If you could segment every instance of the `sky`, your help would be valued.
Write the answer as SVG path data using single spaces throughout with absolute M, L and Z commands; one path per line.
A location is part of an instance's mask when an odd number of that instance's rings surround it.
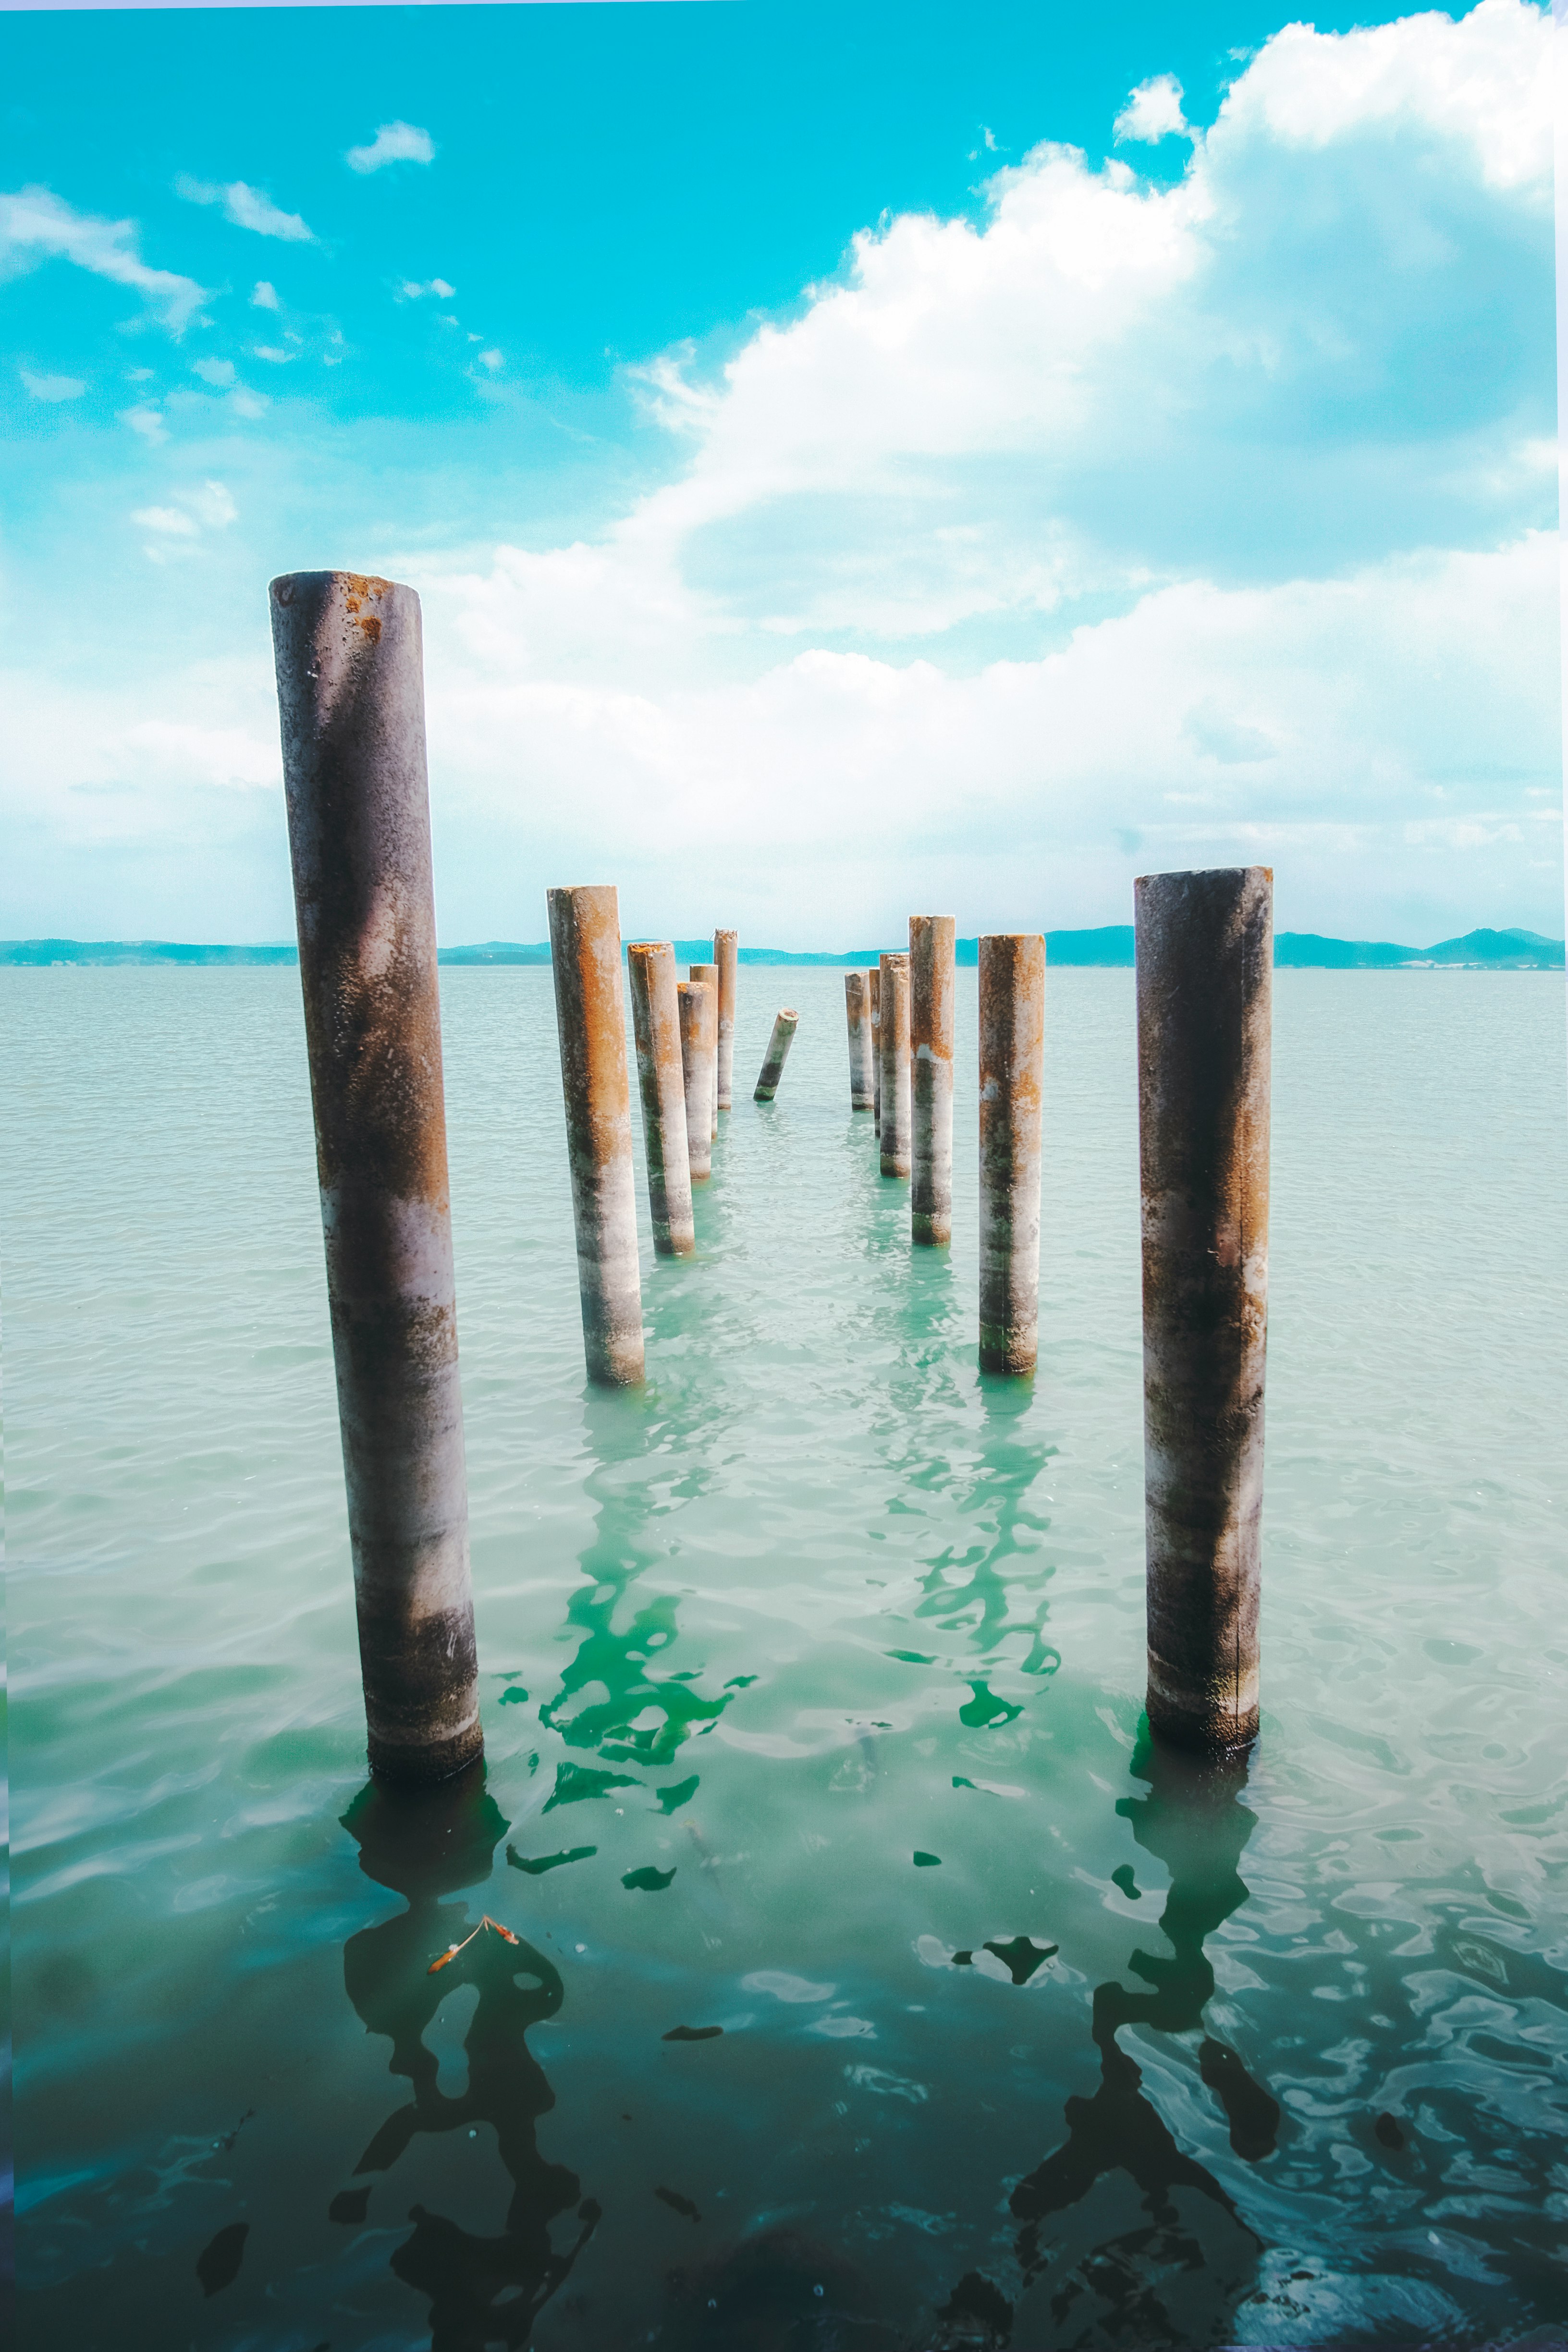
M 626 0 L 551 5 L 5 12 L 0 17 L 0 644 L 1 936 L 265 940 L 293 929 L 265 583 L 278 572 L 339 566 L 406 580 L 422 596 L 438 919 L 443 942 L 542 939 L 551 884 L 617 882 L 625 931 L 693 937 L 723 921 L 757 944 L 836 949 L 900 936 L 910 910 L 953 912 L 961 932 L 1127 922 L 1138 872 L 1269 862 L 1279 927 L 1426 944 L 1482 923 L 1563 932 L 1549 15 L 1519 0 L 1450 14 L 1320 10 L 1312 26 L 1246 0 L 1084 10 L 1079 0 Z

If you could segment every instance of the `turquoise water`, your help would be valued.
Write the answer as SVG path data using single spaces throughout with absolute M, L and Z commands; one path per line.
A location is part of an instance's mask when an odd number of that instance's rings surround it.
M 442 974 L 487 1777 L 411 1807 L 367 1795 L 297 981 L 291 971 L 7 971 L 5 1349 L 23 2344 L 355 2352 L 492 2347 L 912 2347 L 1514 2341 L 1568 2312 L 1568 1956 L 1563 1498 L 1568 1466 L 1568 1155 L 1562 979 L 1540 974 L 1279 975 L 1262 1742 L 1241 1782 L 1194 1787 L 1142 1747 L 1141 1425 L 1131 974 L 1068 971 L 1050 977 L 1041 1371 L 1032 1387 L 983 1381 L 974 1370 L 973 974 L 962 975 L 955 1247 L 911 1256 L 904 1189 L 876 1175 L 869 1120 L 848 1113 L 840 974 L 742 969 L 738 1077 L 753 1068 L 780 1001 L 803 1013 L 779 1100 L 725 1119 L 692 1264 L 644 1263 L 650 1381 L 636 1397 L 584 1391 L 549 973 L 463 969 Z M 440 1975 L 428 1963 L 489 1914 L 522 1943 L 484 1930 Z

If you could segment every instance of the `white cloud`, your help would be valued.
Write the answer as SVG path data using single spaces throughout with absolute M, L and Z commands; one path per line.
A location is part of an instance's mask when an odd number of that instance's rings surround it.
M 1131 92 L 1127 105 L 1117 117 L 1112 130 L 1115 141 L 1154 143 L 1170 134 L 1197 138 L 1183 113 L 1183 91 L 1181 83 L 1168 73 L 1143 82 Z
M 300 356 L 300 352 L 274 346 L 265 345 L 251 346 L 253 356 L 274 364 L 286 364 Z
M 230 224 L 256 234 L 290 242 L 314 242 L 314 234 L 300 215 L 284 213 L 266 194 L 241 181 L 223 184 L 200 181 L 182 173 L 175 180 L 175 193 L 185 200 L 205 205 L 219 205 Z
M 167 428 L 162 414 L 155 406 L 143 403 L 119 413 L 121 420 L 142 438 L 153 446 L 163 444 L 168 439 Z
M 44 187 L 29 187 L 13 194 L 0 194 L 0 280 L 21 275 L 51 258 L 62 258 L 93 274 L 134 289 L 174 334 L 182 332 L 191 315 L 207 297 L 194 279 L 146 266 L 136 250 L 138 226 L 131 220 L 113 222 L 77 211 Z
M 504 358 L 500 350 L 492 348 L 481 352 L 478 356 L 480 364 L 492 373 L 499 371 L 504 364 Z
M 237 380 L 237 372 L 233 362 L 215 357 L 205 357 L 194 362 L 192 372 L 212 387 L 223 389 L 231 388 Z
M 186 551 L 209 530 L 225 529 L 237 519 L 237 508 L 226 484 L 210 478 L 192 488 L 174 493 L 179 503 L 164 506 L 151 506 L 133 510 L 131 520 L 153 537 L 143 551 L 151 561 L 163 564 L 175 552 Z
M 426 283 L 406 279 L 401 281 L 397 289 L 397 299 L 404 300 L 417 300 L 430 295 L 444 300 L 451 299 L 456 294 L 456 287 L 437 276 Z
M 252 306 L 278 312 L 280 307 L 279 300 L 275 287 L 268 281 L 257 281 L 250 299 Z
M 433 162 L 437 148 L 428 131 L 400 121 L 380 125 L 373 142 L 348 150 L 344 160 L 356 173 L 370 173 L 397 162 L 409 162 L 426 165 Z
M 186 494 L 190 505 L 201 521 L 209 528 L 226 527 L 237 520 L 238 511 L 231 494 L 224 483 L 209 478 L 193 491 Z
M 181 509 L 163 507 L 150 507 L 133 511 L 132 520 L 143 529 L 173 537 L 195 538 L 199 532 L 199 525 L 192 516 Z
M 86 381 L 63 374 L 37 374 L 25 366 L 19 366 L 17 371 L 20 381 L 34 398 L 46 403 L 54 404 L 69 402 L 80 397 L 87 389 Z

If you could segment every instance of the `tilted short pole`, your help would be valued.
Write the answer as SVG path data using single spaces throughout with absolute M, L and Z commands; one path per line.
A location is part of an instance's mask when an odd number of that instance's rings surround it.
M 718 1132 L 718 1100 L 720 973 L 718 966 L 712 963 L 695 963 L 689 966 L 688 980 L 708 987 L 712 1001 L 713 1017 L 712 1067 L 710 1083 L 710 1140 L 716 1139 Z
M 755 1087 L 753 1099 L 757 1101 L 772 1101 L 774 1097 L 798 1023 L 798 1012 L 785 1007 L 777 1013 L 763 1066 Z
M 872 1064 L 872 1045 L 868 975 L 856 970 L 845 973 L 846 1000 L 849 1057 L 851 1106 L 853 1111 L 871 1111 L 875 1105 L 875 1083 Z
M 979 1363 L 985 1371 L 1029 1374 L 1037 1363 L 1041 1204 L 1041 1133 L 1046 950 L 1042 934 L 982 936 L 978 943 L 980 1192 L 979 1210 Z
M 738 933 L 732 929 L 715 929 L 713 936 L 713 961 L 718 972 L 718 1066 L 717 1109 L 727 1111 L 732 1108 L 732 1077 L 738 956 Z
M 880 1172 L 885 1177 L 908 1179 L 911 1165 L 910 1009 L 910 958 L 907 951 L 886 952 L 880 957 L 879 1018 L 881 1055 L 880 1117 Z
M 587 1373 L 592 1380 L 614 1386 L 641 1381 L 645 1364 L 617 893 L 614 886 L 579 886 L 548 890 L 547 898 Z
M 955 1009 L 955 919 L 950 916 L 910 918 L 911 1105 L 911 1238 L 916 1244 L 946 1245 L 952 1236 L 953 1053 Z
M 705 982 L 687 981 L 677 985 L 689 1172 L 691 1181 L 707 1181 L 711 1176 L 712 1094 L 716 1053 L 716 1004 L 713 992 Z
M 1256 1739 L 1258 1717 L 1258 1624 L 1267 1315 L 1273 874 L 1256 867 L 1152 876 L 1134 884 L 1142 1196 L 1149 1722 L 1157 1736 L 1209 1756 L 1236 1751 Z
M 420 602 L 410 587 L 351 573 L 315 572 L 274 579 L 270 600 L 289 838 L 370 1766 L 377 1779 L 409 1785 L 441 1780 L 481 1755 L 447 1170 L 425 739 Z
M 880 966 L 870 969 L 868 973 L 869 1006 L 872 1048 L 874 1134 L 879 1138 L 881 1128 L 881 1039 L 880 1018 Z
M 671 942 L 637 942 L 628 947 L 627 961 L 640 1097 L 642 1105 L 649 1202 L 655 1249 L 661 1255 L 690 1255 L 695 1250 L 675 951 Z

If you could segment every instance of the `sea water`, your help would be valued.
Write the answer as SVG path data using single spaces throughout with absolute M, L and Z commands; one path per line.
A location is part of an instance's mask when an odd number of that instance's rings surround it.
M 911 1251 L 905 1186 L 879 1178 L 870 1118 L 850 1112 L 841 974 L 742 970 L 735 1087 L 687 1263 L 644 1261 L 647 1389 L 608 1395 L 584 1386 L 550 974 L 524 968 L 443 973 L 451 1170 L 487 1766 L 460 1786 L 403 1806 L 367 1789 L 298 980 L 291 971 L 7 971 L 5 1308 L 22 2343 L 31 2351 L 393 2352 L 402 2347 L 879 2347 L 1510 2342 L 1568 2314 L 1568 1661 L 1563 1528 L 1568 1459 L 1568 1136 L 1560 975 L 1284 972 L 1277 978 L 1262 1737 L 1246 1774 L 1207 1784 L 1151 1753 L 1141 1733 L 1142 1542 L 1136 1102 L 1131 974 L 1049 974 L 1039 1371 L 1031 1383 L 976 1372 L 974 976 L 960 976 L 953 1247 Z M 780 1002 L 802 1016 L 777 1101 L 754 1105 L 749 1085 Z

